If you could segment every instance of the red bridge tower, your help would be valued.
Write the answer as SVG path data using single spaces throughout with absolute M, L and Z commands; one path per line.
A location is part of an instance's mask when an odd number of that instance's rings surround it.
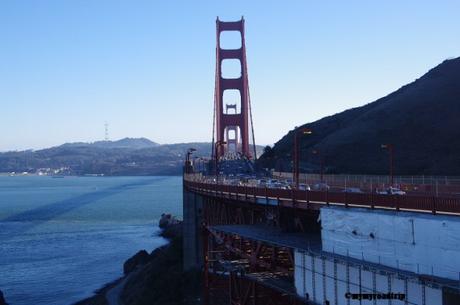
M 215 80 L 213 138 L 213 159 L 214 157 L 215 145 L 217 145 L 217 157 L 218 159 L 228 152 L 240 153 L 249 159 L 256 155 L 251 152 L 249 141 L 250 133 L 254 135 L 253 131 L 248 80 L 246 57 L 244 23 L 244 17 L 240 21 L 230 22 L 226 22 L 220 21 L 217 17 L 216 24 L 216 71 Z M 241 47 L 238 49 L 223 49 L 221 45 L 221 33 L 227 31 L 234 31 L 239 32 L 241 39 Z M 222 74 L 222 65 L 223 61 L 228 59 L 238 60 L 240 65 L 241 71 L 240 77 L 235 78 L 224 78 Z M 227 100 L 225 92 L 228 90 L 236 90 L 238 97 L 231 96 L 236 100 Z M 254 137 L 252 137 L 252 144 L 254 144 Z M 224 142 L 226 145 L 219 145 Z

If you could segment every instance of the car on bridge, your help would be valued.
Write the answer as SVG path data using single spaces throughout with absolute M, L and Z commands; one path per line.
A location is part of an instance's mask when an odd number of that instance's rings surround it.
M 318 183 L 313 185 L 313 190 L 318 191 L 329 191 L 330 187 L 329 185 L 323 182 Z
M 299 190 L 308 191 L 312 190 L 311 189 L 309 185 L 304 183 L 300 183 L 299 186 Z
M 267 186 L 268 188 L 285 189 L 289 189 L 289 186 L 281 182 L 276 182 L 272 183 L 268 183 Z
M 401 190 L 401 189 L 394 187 L 390 187 L 383 191 L 377 191 L 378 194 L 393 195 L 406 195 L 406 192 Z
M 354 187 L 347 187 L 349 188 L 344 188 L 346 189 L 342 190 L 342 192 L 349 193 L 364 193 L 360 188 Z

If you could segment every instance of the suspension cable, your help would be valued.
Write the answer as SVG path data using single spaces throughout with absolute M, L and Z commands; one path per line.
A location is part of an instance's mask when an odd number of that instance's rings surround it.
M 217 95 L 218 87 L 217 89 L 218 83 L 218 78 L 217 80 L 218 72 L 218 65 L 217 61 L 218 47 L 216 47 L 216 57 L 215 76 L 215 83 L 213 112 L 213 121 L 212 136 L 211 155 L 211 160 L 213 160 L 215 158 L 214 153 L 215 149 L 214 148 L 215 144 L 216 122 L 216 111 Z
M 253 143 L 254 157 L 254 161 L 258 160 L 257 159 L 256 146 L 254 128 L 253 120 L 252 115 L 252 108 L 251 103 L 249 86 L 248 75 L 248 70 L 246 56 L 246 51 L 245 38 L 243 35 L 243 48 L 244 46 L 243 54 L 245 71 L 245 80 L 247 92 L 249 111 L 251 126 L 251 130 Z

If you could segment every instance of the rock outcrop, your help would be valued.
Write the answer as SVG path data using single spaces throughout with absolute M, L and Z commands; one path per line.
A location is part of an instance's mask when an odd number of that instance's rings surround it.
M 142 250 L 140 251 L 139 251 L 125 262 L 123 267 L 124 273 L 125 275 L 133 271 L 139 266 L 146 264 L 150 259 L 150 257 L 147 251 L 146 250 Z
M 182 268 L 182 256 L 183 252 L 182 243 L 182 222 L 169 214 L 163 214 L 161 218 L 160 225 L 162 231 L 160 235 L 170 241 L 168 244 L 154 250 L 150 254 L 143 250 L 140 251 L 126 261 L 123 266 L 124 276 L 100 289 L 94 296 L 74 304 L 75 305 L 108 305 L 113 304 L 113 300 L 110 296 L 116 289 L 119 299 L 125 305 L 197 305 L 202 304 L 201 299 L 202 283 L 200 270 L 194 270 L 185 272 Z
M 127 281 L 121 294 L 121 299 L 124 305 L 143 305 L 147 304 L 152 305 L 198 305 L 203 303 L 200 299 L 201 285 L 201 271 L 197 270 L 185 272 L 182 268 L 182 259 L 183 253 L 182 244 L 183 240 L 182 231 L 182 223 L 178 221 L 167 222 L 163 228 L 162 236 L 170 240 L 168 244 L 154 250 L 150 255 L 150 260 L 146 264 L 139 268 L 134 272 L 130 273 L 130 277 Z M 174 217 L 165 217 L 165 219 L 174 219 Z
M 0 305 L 8 305 L 5 300 L 4 297 L 4 296 L 1 290 L 0 291 Z
M 162 229 L 166 229 L 166 228 L 177 224 L 181 222 L 180 221 L 170 214 L 165 214 L 163 213 L 159 222 L 159 227 Z
M 182 246 L 182 222 L 169 214 L 163 214 L 160 223 L 162 229 L 161 236 L 169 240 L 168 244 L 154 250 L 149 255 L 146 250 L 141 250 L 125 262 L 124 267 L 124 276 L 100 289 L 95 295 L 91 297 L 74 304 L 75 305 L 109 305 L 113 303 L 109 301 L 111 293 L 116 290 L 123 305 L 197 305 L 201 304 L 200 293 L 202 289 L 201 284 L 201 274 L 200 270 L 196 270 L 184 272 L 182 268 L 182 257 L 183 253 Z

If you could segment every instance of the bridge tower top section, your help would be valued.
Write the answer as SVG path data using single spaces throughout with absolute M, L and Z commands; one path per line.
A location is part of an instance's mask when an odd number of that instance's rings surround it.
M 251 152 L 250 140 L 250 135 L 253 135 L 248 79 L 246 58 L 245 37 L 245 23 L 244 18 L 238 21 L 227 22 L 221 21 L 217 17 L 216 24 L 216 65 L 214 105 L 213 153 L 217 152 L 217 159 L 225 155 L 229 150 L 231 144 L 238 143 L 237 147 L 237 151 L 249 159 L 256 155 Z M 221 45 L 222 32 L 236 32 L 240 41 L 239 48 L 228 49 Z M 236 77 L 224 77 L 226 65 L 223 68 L 223 62 L 229 60 L 235 62 L 240 74 Z M 229 131 L 235 134 L 235 138 L 228 138 Z M 229 113 L 229 109 L 235 110 Z M 254 142 L 254 136 L 251 141 Z

